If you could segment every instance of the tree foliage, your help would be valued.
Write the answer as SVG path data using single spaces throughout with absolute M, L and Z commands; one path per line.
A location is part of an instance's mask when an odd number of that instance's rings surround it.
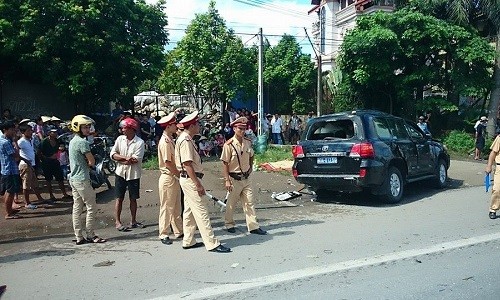
M 236 99 L 244 101 L 255 100 L 257 95 L 258 61 L 258 50 L 257 46 L 245 47 L 240 38 L 236 36 L 233 30 L 227 27 L 224 20 L 215 8 L 215 1 L 211 0 L 206 13 L 197 14 L 188 27 L 185 35 L 175 48 L 168 53 L 166 57 L 167 62 L 158 82 L 162 92 L 169 93 L 187 94 L 195 98 L 202 98 L 206 104 L 212 107 L 224 107 L 227 102 Z M 295 110 L 299 113 L 304 113 L 314 105 L 314 93 L 315 79 L 314 68 L 309 55 L 302 54 L 299 46 L 294 37 L 285 35 L 274 48 L 268 44 L 264 45 L 265 53 L 264 74 L 265 96 L 270 101 L 270 110 L 285 113 Z
M 87 108 L 114 100 L 131 99 L 140 84 L 145 80 L 155 78 L 163 65 L 163 49 L 169 38 L 165 29 L 168 22 L 164 13 L 165 1 L 163 0 L 154 5 L 146 4 L 145 0 L 62 0 L 58 1 L 36 0 L 31 1 L 13 0 L 4 0 L 0 5 L 0 60 L 1 74 L 4 79 L 30 79 L 54 85 L 65 99 L 72 101 L 76 105 L 85 104 Z
M 427 15 L 409 10 L 400 10 L 393 13 L 376 13 L 360 18 L 356 27 L 346 37 L 342 46 L 339 64 L 343 74 L 351 74 L 344 77 L 350 95 L 361 101 L 365 108 L 374 108 L 400 115 L 413 116 L 415 112 L 414 102 L 421 99 L 422 92 L 426 86 L 443 91 L 448 91 L 450 95 L 466 94 L 471 95 L 482 95 L 491 85 L 491 69 L 494 58 L 494 51 L 488 43 L 473 32 Z
M 197 14 L 186 30 L 186 34 L 178 44 L 176 48 L 167 54 L 167 63 L 159 80 L 162 92 L 184 93 L 196 98 L 204 99 L 204 104 L 216 107 L 238 96 L 245 100 L 257 94 L 249 91 L 256 91 L 256 82 L 255 61 L 250 50 L 244 48 L 242 41 L 235 35 L 232 29 L 227 28 L 224 20 L 215 8 L 215 1 L 210 1 L 207 13 Z
M 303 54 L 299 45 L 294 37 L 289 35 L 284 35 L 277 45 L 266 49 L 265 56 L 264 81 L 269 87 L 269 102 L 275 104 L 269 108 L 279 112 L 289 112 L 293 110 L 299 113 L 305 113 L 314 109 L 315 105 L 315 98 L 314 94 L 315 84 L 315 71 L 310 55 Z

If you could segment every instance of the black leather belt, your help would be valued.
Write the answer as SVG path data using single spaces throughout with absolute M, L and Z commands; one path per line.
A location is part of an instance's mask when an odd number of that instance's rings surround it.
M 189 178 L 189 174 L 188 176 L 187 172 L 183 171 L 185 172 L 181 172 L 180 175 L 180 177 L 187 178 Z M 201 173 L 195 172 L 196 177 L 200 179 L 202 179 L 204 175 L 205 174 Z
M 239 173 L 230 172 L 229 175 L 229 176 L 238 181 L 240 181 L 244 179 L 247 179 L 249 176 L 249 174 Z

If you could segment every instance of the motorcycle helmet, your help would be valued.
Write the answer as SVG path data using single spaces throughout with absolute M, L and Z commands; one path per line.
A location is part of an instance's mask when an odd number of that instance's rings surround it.
M 121 121 L 120 122 L 119 126 L 121 129 L 130 128 L 136 130 L 138 130 L 139 126 L 138 122 L 135 119 L 131 118 L 126 118 Z
M 91 118 L 85 115 L 78 115 L 74 117 L 73 118 L 70 125 L 70 129 L 74 132 L 79 132 L 80 130 L 80 126 L 83 125 L 92 125 L 94 124 L 94 120 Z

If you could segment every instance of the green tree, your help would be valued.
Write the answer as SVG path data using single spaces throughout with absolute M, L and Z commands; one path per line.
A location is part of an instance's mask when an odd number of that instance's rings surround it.
M 415 114 L 414 100 L 420 100 L 424 87 L 432 87 L 458 94 L 482 94 L 489 86 L 490 71 L 494 54 L 493 49 L 482 39 L 473 32 L 427 15 L 409 10 L 400 10 L 394 13 L 377 13 L 360 18 L 356 28 L 347 35 L 343 43 L 339 65 L 343 73 L 353 75 L 344 77 L 346 83 L 349 87 L 350 94 L 354 94 L 363 104 L 364 108 L 374 108 L 409 117 Z
M 303 54 L 299 45 L 294 37 L 289 35 L 284 35 L 276 46 L 267 48 L 265 54 L 264 80 L 265 84 L 269 86 L 269 94 L 270 110 L 287 113 L 293 110 L 299 113 L 306 113 L 307 111 L 314 110 L 315 104 L 315 100 L 314 96 L 316 75 L 310 55 Z
M 207 13 L 197 14 L 186 30 L 186 34 L 173 52 L 167 56 L 168 62 L 165 70 L 160 80 L 165 90 L 176 91 L 180 94 L 184 92 L 197 99 L 203 99 L 202 106 L 209 105 L 213 107 L 224 106 L 228 101 L 238 96 L 244 101 L 256 96 L 256 82 L 254 60 L 251 56 L 251 52 L 244 49 L 242 41 L 235 35 L 232 29 L 228 29 L 223 19 L 215 8 L 215 1 L 210 0 Z M 200 110 L 204 107 L 196 107 Z
M 72 102 L 79 111 L 87 111 L 96 105 L 101 105 L 117 99 L 132 99 L 142 81 L 156 77 L 164 63 L 163 49 L 169 38 L 165 29 L 168 22 L 164 13 L 165 1 L 161 0 L 155 5 L 146 4 L 145 0 L 96 0 L 90 1 L 68 0 L 55 1 L 39 0 L 30 1 L 4 0 L 0 6 L 0 49 L 0 63 L 3 77 L 16 73 L 12 70 L 22 70 L 21 78 L 32 77 L 40 81 L 54 85 L 60 92 L 64 98 Z M 16 63 L 6 66 L 10 58 Z
M 493 86 L 491 92 L 489 106 L 489 120 L 495 120 L 498 118 L 500 102 L 500 2 L 497 0 L 442 0 L 420 1 L 411 1 L 406 0 L 398 2 L 400 7 L 407 6 L 432 15 L 439 18 L 451 21 L 459 25 L 467 27 L 473 27 L 479 31 L 483 36 L 490 37 L 495 37 L 496 45 L 496 50 L 495 63 L 493 67 Z M 495 123 L 489 121 L 487 131 L 490 136 L 494 136 L 495 132 Z

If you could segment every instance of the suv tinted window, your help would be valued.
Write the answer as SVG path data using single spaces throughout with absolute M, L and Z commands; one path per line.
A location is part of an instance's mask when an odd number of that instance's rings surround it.
M 409 133 L 411 138 L 416 139 L 423 139 L 424 137 L 423 133 L 419 130 L 417 126 L 410 123 L 406 123 L 406 127 Z
M 399 140 L 408 139 L 408 133 L 405 127 L 405 122 L 401 119 L 389 118 L 391 119 L 387 119 L 387 121 L 391 130 L 393 135 Z
M 322 121 L 312 124 L 310 130 L 309 130 L 307 139 L 310 140 L 339 139 L 346 139 L 351 138 L 355 135 L 355 131 L 353 121 L 349 119 L 342 119 L 340 120 Z
M 392 139 L 392 135 L 387 124 L 386 120 L 382 118 L 373 118 L 373 119 L 375 130 L 380 139 L 384 140 L 388 140 Z

